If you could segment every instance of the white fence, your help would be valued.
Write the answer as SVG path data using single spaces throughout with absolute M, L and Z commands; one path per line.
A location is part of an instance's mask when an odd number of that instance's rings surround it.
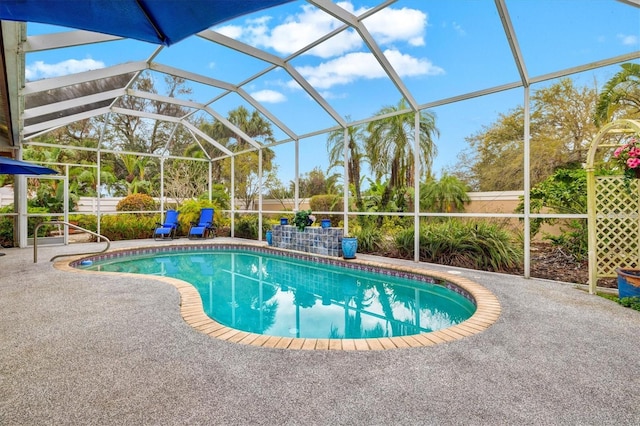
M 505 191 L 501 192 L 483 192 L 469 193 L 471 202 L 465 209 L 466 213 L 491 212 L 512 213 L 519 201 L 519 197 L 523 196 L 523 191 Z M 278 200 L 264 199 L 262 206 L 264 211 L 272 211 L 293 210 L 294 200 L 290 199 L 284 200 Z M 98 199 L 93 197 L 80 197 L 77 206 L 76 212 L 88 214 L 96 214 L 98 209 Z M 111 213 L 116 212 L 116 206 L 123 197 L 109 197 L 100 199 L 100 209 L 101 213 Z M 0 208 L 14 203 L 13 192 L 5 187 L 0 189 Z M 305 210 L 310 208 L 308 198 L 300 201 L 299 208 Z M 235 205 L 237 209 L 243 210 L 244 206 L 242 202 L 238 200 Z M 257 210 L 258 203 L 255 201 L 253 210 Z M 172 200 L 167 200 L 167 203 L 174 204 Z

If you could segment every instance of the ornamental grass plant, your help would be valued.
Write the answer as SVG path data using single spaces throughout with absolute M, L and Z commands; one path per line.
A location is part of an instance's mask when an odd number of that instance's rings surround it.
M 495 223 L 474 220 L 470 221 L 448 220 L 426 224 L 420 229 L 419 244 L 420 250 L 419 255 L 420 261 L 495 272 L 507 272 L 516 270 L 519 266 L 523 257 L 522 249 L 517 245 L 513 236 L 503 228 Z M 408 258 L 413 257 L 414 233 L 413 228 L 407 228 L 396 235 L 395 242 L 399 257 Z

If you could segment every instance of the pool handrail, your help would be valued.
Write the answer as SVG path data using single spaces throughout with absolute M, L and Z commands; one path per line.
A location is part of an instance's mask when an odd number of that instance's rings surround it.
M 46 225 L 64 225 L 87 233 L 102 239 L 108 244 L 103 250 L 93 252 L 61 254 L 51 257 L 50 262 L 60 257 L 73 256 L 87 254 L 94 254 L 103 253 L 107 251 L 110 247 L 110 240 L 106 237 L 102 235 L 81 227 L 70 223 L 65 221 L 49 221 L 45 222 L 42 222 L 37 225 L 34 230 L 34 263 L 37 263 L 37 232 L 41 226 Z

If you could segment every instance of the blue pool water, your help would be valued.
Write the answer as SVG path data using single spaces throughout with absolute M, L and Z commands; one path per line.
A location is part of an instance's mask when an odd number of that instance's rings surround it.
M 243 331 L 276 336 L 308 338 L 364 338 L 401 336 L 433 331 L 452 326 L 468 319 L 476 310 L 475 304 L 461 295 L 441 285 L 392 276 L 253 251 L 212 249 L 205 251 L 163 252 L 104 260 L 94 260 L 92 265 L 81 267 L 89 270 L 123 272 L 173 277 L 191 283 L 200 293 L 206 314 L 219 323 Z

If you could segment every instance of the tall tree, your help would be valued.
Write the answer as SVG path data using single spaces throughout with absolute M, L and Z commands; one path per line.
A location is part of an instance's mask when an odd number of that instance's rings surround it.
M 326 194 L 334 194 L 337 192 L 337 188 L 336 184 L 337 176 L 333 175 L 327 177 L 319 167 L 315 167 L 311 171 L 300 176 L 299 181 L 299 198 L 309 198 L 315 195 Z M 295 188 L 295 184 L 292 180 L 290 184 L 290 191 L 293 192 Z
M 231 151 L 238 154 L 235 157 L 235 193 L 237 198 L 244 200 L 246 209 L 255 201 L 259 191 L 258 173 L 259 169 L 259 155 L 262 155 L 262 163 L 263 177 L 268 178 L 268 172 L 272 170 L 275 153 L 269 148 L 263 148 L 259 151 L 238 134 L 216 119 L 213 123 L 207 122 L 201 123 L 200 129 Z M 263 118 L 258 111 L 249 112 L 245 107 L 241 106 L 234 110 L 230 111 L 227 118 L 231 123 L 259 144 L 267 145 L 274 142 L 273 131 L 270 122 Z M 213 163 L 213 170 L 214 180 L 218 182 L 224 182 L 230 187 L 231 160 L 227 159 Z M 208 144 L 202 144 L 211 157 L 219 156 L 220 152 L 214 147 Z
M 109 123 L 114 131 L 107 134 L 105 138 L 112 147 L 132 152 L 159 153 L 167 144 L 175 124 L 160 120 L 150 120 L 135 116 L 120 114 L 112 114 L 109 119 Z M 118 100 L 117 107 L 172 117 L 179 117 L 185 115 L 188 110 L 176 104 L 133 96 L 124 96 Z M 191 93 L 191 88 L 186 85 L 186 79 L 169 75 L 165 75 L 162 86 L 162 94 L 169 97 L 183 96 Z M 148 72 L 140 76 L 133 84 L 132 89 L 141 92 L 156 94 L 160 93 L 153 78 Z
M 347 170 L 349 178 L 350 187 L 352 187 L 354 192 L 356 207 L 358 211 L 364 211 L 364 207 L 361 190 L 361 162 L 366 158 L 364 154 L 364 143 L 363 130 L 362 126 L 352 126 L 347 129 L 347 139 L 348 159 Z M 344 149 L 345 135 L 343 130 L 339 129 L 330 133 L 327 140 L 327 148 L 329 156 L 329 170 L 335 167 L 342 167 L 344 164 Z
M 548 87 L 538 90 L 531 96 L 530 147 L 531 184 L 534 185 L 544 180 L 560 167 L 572 167 L 580 164 L 585 160 L 589 144 L 597 133 L 597 129 L 592 119 L 597 97 L 595 88 L 586 87 L 575 87 L 571 79 L 565 78 Z M 520 106 L 500 115 L 495 122 L 482 128 L 479 132 L 466 138 L 472 152 L 465 152 L 451 173 L 465 180 L 473 190 L 486 191 L 521 190 L 523 186 L 524 144 L 524 109 Z
M 390 189 L 413 186 L 414 182 L 414 173 L 416 165 L 414 161 L 413 148 L 415 133 L 414 129 L 415 117 L 414 112 L 409 112 L 392 116 L 369 123 L 367 127 L 369 134 L 366 143 L 367 151 L 372 169 L 377 179 L 388 175 Z M 429 111 L 422 111 L 420 115 L 419 128 L 419 157 L 420 165 L 424 175 L 428 175 L 437 150 L 433 139 L 440 135 L 435 123 L 435 114 Z M 376 114 L 385 115 L 408 109 L 408 105 L 404 97 L 397 105 L 384 107 Z
M 618 118 L 640 118 L 640 64 L 632 63 L 626 63 L 621 65 L 622 69 L 611 78 L 605 85 L 599 96 L 594 116 L 594 120 L 597 125 L 601 125 Z

